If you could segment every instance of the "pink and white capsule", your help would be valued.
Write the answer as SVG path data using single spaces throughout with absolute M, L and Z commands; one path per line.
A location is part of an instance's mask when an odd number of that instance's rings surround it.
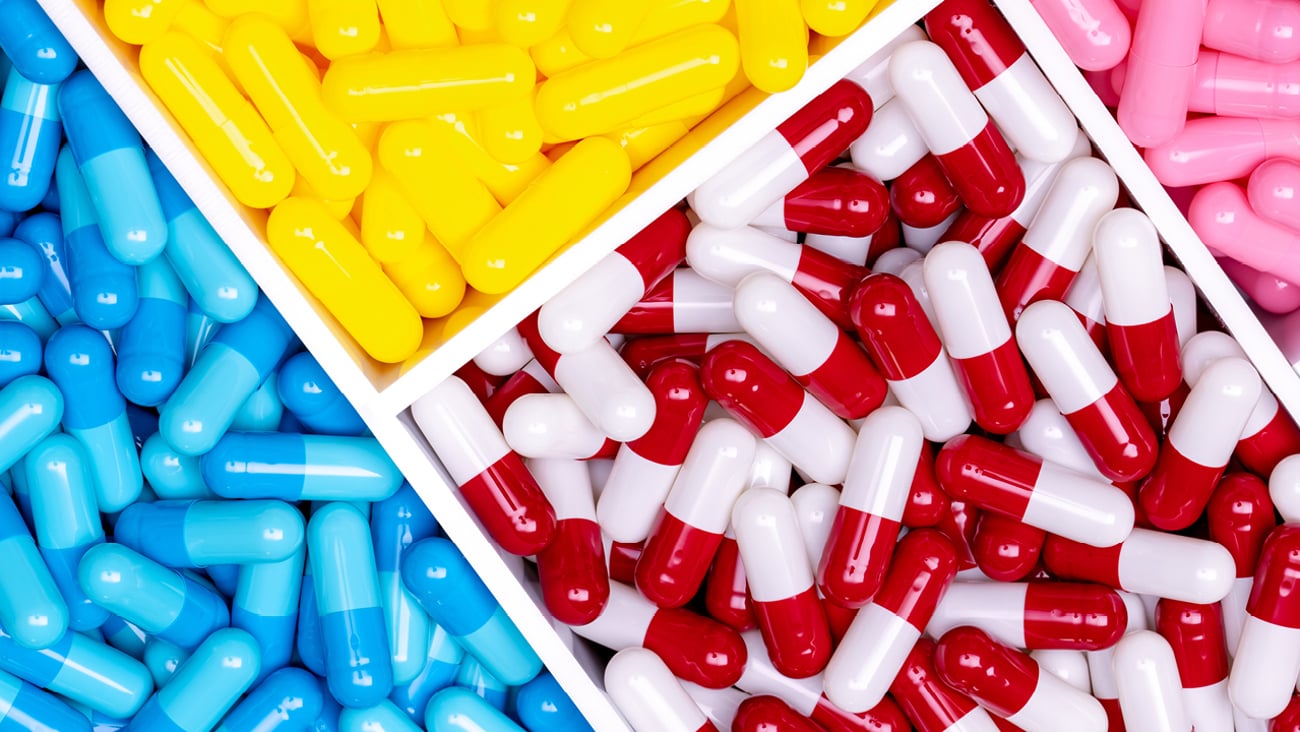
M 849 146 L 849 153 L 854 167 L 881 181 L 893 181 L 927 155 L 929 150 L 902 102 L 895 100 L 890 100 L 877 109 L 867 130 Z
M 567 394 L 547 394 L 524 395 L 511 404 L 506 411 L 502 426 L 502 431 L 508 444 L 520 455 L 530 458 L 562 458 L 576 460 L 584 460 L 599 456 L 609 457 L 613 455 L 618 446 L 593 425 Z
M 1155 631 L 1141 630 L 1122 638 L 1116 646 L 1113 657 L 1114 674 L 1125 725 L 1128 729 L 1155 732 L 1191 732 L 1191 720 L 1187 717 L 1180 678 L 1173 650 L 1165 639 Z
M 675 270 L 666 278 L 655 286 L 619 320 L 611 328 L 612 332 L 627 334 L 713 333 L 729 333 L 739 331 L 740 327 L 735 318 L 733 306 L 733 288 L 705 278 L 693 269 L 683 267 Z
M 473 361 L 480 369 L 489 374 L 497 376 L 508 376 L 522 369 L 533 357 L 533 353 L 517 329 L 512 328 L 474 357 Z
M 1229 694 L 1233 704 L 1250 716 L 1258 718 L 1275 717 L 1285 708 L 1292 696 L 1300 670 L 1300 598 L 1294 590 L 1295 577 L 1300 568 L 1300 525 L 1285 524 L 1273 530 L 1262 547 L 1244 624 L 1229 678 Z
M 604 675 L 605 688 L 627 721 L 636 732 L 717 732 L 717 728 L 700 709 L 661 659 L 654 653 L 643 648 L 627 648 L 617 653 L 607 664 Z
M 1168 432 L 1155 468 L 1139 490 L 1139 502 L 1147 518 L 1154 526 L 1167 530 L 1182 530 L 1195 522 L 1203 512 L 1238 442 L 1262 391 L 1261 381 L 1253 366 L 1243 358 L 1230 357 L 1217 360 L 1208 366 L 1191 390 Z
M 1146 215 L 1134 209 L 1123 208 L 1110 211 L 1098 222 L 1093 234 L 1093 251 L 1103 295 L 1109 344 L 1118 376 L 1135 399 L 1146 402 L 1159 402 L 1173 393 L 1182 382 L 1177 333 L 1172 305 L 1166 285 L 1162 249 L 1154 226 Z

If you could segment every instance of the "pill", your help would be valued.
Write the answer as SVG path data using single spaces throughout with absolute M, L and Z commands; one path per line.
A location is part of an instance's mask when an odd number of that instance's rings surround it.
M 134 732 L 149 729 L 175 729 L 190 732 L 214 727 L 217 723 L 251 685 L 260 668 L 260 654 L 255 640 L 241 629 L 225 628 L 212 633 L 177 670 L 166 686 L 167 694 L 160 692 L 153 695 L 125 729 Z
M 138 305 L 137 277 L 134 268 L 110 254 L 103 239 L 91 198 L 69 147 L 64 147 L 56 164 L 56 178 L 61 205 L 60 215 L 69 270 L 69 284 L 77 317 L 90 326 L 107 329 L 122 327 L 129 321 Z
M 304 585 L 303 576 L 306 550 L 304 543 L 286 559 L 276 562 L 251 563 L 241 567 L 231 606 L 231 625 L 246 631 L 255 638 L 262 653 L 262 667 L 258 679 L 265 679 L 268 674 L 287 665 L 293 653 L 299 603 Z M 314 596 L 314 586 L 307 591 Z
M 1271 0 L 1211 0 L 1206 7 L 1202 43 L 1207 47 L 1274 63 L 1286 63 L 1300 58 L 1300 48 L 1296 47 L 1294 29 L 1300 20 L 1295 14 L 1295 9 L 1289 5 Z
M 432 623 L 429 643 L 425 658 L 425 664 L 421 671 L 409 684 L 396 686 L 389 699 L 413 720 L 418 720 L 428 705 L 428 701 L 434 694 L 452 683 L 464 656 L 464 651 L 441 626 Z
M 0 148 L 5 150 L 9 166 L 0 189 L 0 206 L 9 211 L 20 212 L 36 208 L 50 189 L 62 134 L 62 125 L 57 101 L 59 88 L 56 84 L 36 83 L 27 79 L 15 67 L 9 71 L 0 103 Z
M 1132 37 L 1131 25 L 1114 0 L 1086 0 L 1082 3 L 1071 0 L 1032 0 L 1032 4 L 1068 53 L 1072 62 L 1084 69 L 1098 71 L 1109 69 L 1119 64 L 1128 53 Z
M 1048 537 L 1043 553 L 1044 565 L 1058 577 L 1064 579 L 1095 582 L 1126 591 L 1203 604 L 1221 601 L 1230 590 L 1235 576 L 1235 566 L 1232 557 L 1224 547 L 1214 542 L 1164 533 L 1138 527 L 1122 543 L 1106 548 L 1089 548 L 1083 544 L 1052 536 Z
M 922 732 L 957 732 L 965 730 L 993 730 L 998 729 L 987 711 L 969 697 L 951 688 L 938 677 L 934 664 L 935 642 L 922 638 L 906 655 L 901 665 L 902 669 L 890 687 L 890 691 L 910 721 Z
M 1155 632 L 1143 630 L 1128 635 L 1116 645 L 1114 656 L 1114 672 L 1119 694 L 1119 702 L 1126 724 L 1153 730 L 1186 730 L 1191 728 L 1184 701 L 1175 656 L 1168 642 Z
M 11 20 L 0 34 L 0 48 L 16 70 L 25 78 L 40 84 L 59 84 L 72 74 L 78 63 L 77 55 L 36 0 L 6 0 L 2 9 L 6 17 Z
M 527 465 L 555 510 L 557 519 L 556 532 L 550 544 L 537 555 L 538 574 L 546 607 L 557 619 L 572 625 L 585 624 L 599 616 L 608 602 L 610 585 L 591 484 L 591 477 L 585 465 L 577 461 L 551 458 L 528 461 Z
M 773 93 L 787 90 L 801 78 L 808 65 L 808 31 L 797 0 L 741 0 L 734 5 L 738 34 L 741 41 L 740 58 L 745 74 L 757 88 L 765 92 Z
M 696 705 L 660 659 L 651 651 L 640 648 L 630 648 L 619 652 L 607 665 L 605 671 L 605 684 L 608 692 L 638 732 L 661 730 L 665 732 L 716 732 L 716 728 Z
M 264 679 L 238 704 L 227 714 L 216 729 L 222 732 L 242 732 L 270 725 L 269 729 L 276 730 L 294 723 L 305 724 L 313 722 L 323 707 L 322 691 L 315 678 L 301 669 L 286 668 L 277 671 Z

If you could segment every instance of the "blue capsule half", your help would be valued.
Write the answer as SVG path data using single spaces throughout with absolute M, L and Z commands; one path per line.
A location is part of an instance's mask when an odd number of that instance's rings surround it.
M 420 726 L 412 721 L 390 701 L 386 700 L 377 705 L 362 709 L 345 709 L 339 717 L 339 732 L 423 732 Z
M 65 402 L 62 393 L 52 381 L 40 375 L 29 375 L 17 378 L 0 390 L 0 471 L 7 471 L 34 446 L 58 426 L 63 416 Z
M 229 428 L 229 432 L 273 432 L 277 430 L 284 412 L 284 407 L 277 392 L 277 373 L 273 371 L 263 382 L 244 402 L 236 413 Z
M 244 629 L 255 637 L 262 652 L 262 674 L 266 675 L 288 664 L 293 655 L 303 581 L 306 549 L 301 545 L 290 557 L 278 562 L 248 564 L 240 568 L 231 614 L 232 626 Z
M 127 727 L 132 732 L 209 732 L 246 690 L 250 688 L 260 669 L 260 654 L 255 640 L 245 631 L 234 628 L 224 628 L 212 633 L 175 672 L 165 689 L 152 696 Z
M 0 389 L 20 377 L 40 372 L 43 352 L 41 338 L 27 325 L 14 321 L 0 321 Z
M 301 587 L 295 643 L 295 649 L 302 664 L 318 676 L 323 678 L 326 672 L 324 643 L 315 590 L 315 583 L 310 560 L 305 564 Z
M 70 45 L 35 0 L 0 0 L 0 16 L 6 19 L 0 26 L 0 48 L 20 73 L 28 79 L 39 83 L 56 84 L 67 78 L 75 69 L 78 59 Z
M 456 686 L 468 689 L 485 700 L 489 704 L 498 710 L 505 711 L 509 688 L 493 675 L 480 663 L 472 656 L 466 656 L 462 662 L 455 681 Z
M 68 627 L 69 615 L 67 606 L 29 531 L 10 496 L 0 496 L 0 576 L 0 624 L 8 629 L 17 644 L 30 649 L 40 649 L 52 646 L 64 635 Z
M 25 212 L 39 206 L 51 187 L 56 161 L 62 140 L 62 128 L 57 101 L 58 85 L 32 82 L 15 68 L 9 72 L 0 101 L 0 208 L 16 212 Z
M 503 713 L 469 690 L 458 687 L 451 687 L 435 694 L 426 710 L 425 725 L 428 732 L 526 732 L 523 728 L 511 720 Z
M 33 730 L 55 732 L 91 732 L 90 722 L 82 714 L 50 694 L 8 673 L 0 671 L 0 732 L 29 732 Z
M 146 641 L 143 661 L 150 672 L 156 687 L 161 688 L 172 678 L 179 667 L 190 656 L 189 652 L 174 644 L 157 637 L 151 637 Z
M 19 303 L 37 296 L 44 274 L 44 266 L 39 252 L 23 241 L 12 238 L 0 238 L 0 303 L 9 304 Z
M 62 225 L 58 216 L 48 212 L 39 212 L 26 217 L 13 232 L 14 237 L 26 242 L 42 254 L 44 270 L 37 296 L 44 307 L 60 324 L 65 325 L 76 322 L 77 318 L 72 297 Z
M 197 568 L 212 565 L 276 562 L 286 559 L 302 546 L 305 532 L 302 514 L 294 507 L 281 501 L 265 500 L 246 501 L 190 500 L 133 504 L 122 511 L 115 528 L 115 540 L 166 566 L 176 568 Z
M 518 688 L 515 698 L 515 716 L 523 726 L 531 732 L 587 732 L 592 728 L 550 672 L 544 671 L 531 681 Z
M 185 371 L 185 347 L 188 294 L 165 258 L 157 258 L 138 267 L 138 307 L 133 317 L 121 330 L 117 352 L 116 382 L 124 397 L 140 406 L 156 406 L 164 402 L 179 385 Z
M 402 583 L 400 573 L 401 556 L 412 543 L 436 535 L 438 524 L 410 485 L 404 482 L 394 495 L 372 505 L 370 524 L 381 591 L 381 600 L 388 628 L 390 651 L 393 663 L 395 684 L 400 686 L 411 682 L 425 666 L 431 622 Z
M 21 647 L 4 627 L 0 627 L 0 668 L 33 684 L 116 718 L 128 718 L 134 715 L 146 701 L 153 688 L 152 678 L 143 664 L 122 652 L 75 632 L 66 632 L 57 643 L 46 649 L 34 650 Z
M 116 258 L 109 252 L 100 230 L 94 206 L 70 148 L 65 146 L 59 155 L 56 165 L 56 181 L 62 206 L 60 216 L 64 234 L 64 244 L 68 260 L 69 280 L 76 314 L 86 324 L 98 329 L 110 330 L 122 327 L 132 318 L 138 304 L 138 296 L 136 268 Z
M 360 436 L 368 432 L 366 426 L 356 411 L 313 356 L 305 351 L 288 358 L 280 369 L 278 383 L 279 395 L 285 407 L 310 431 L 320 434 Z
M 265 677 L 224 719 L 215 732 L 305 732 L 320 714 L 324 703 L 322 691 L 318 682 L 310 673 L 298 668 L 283 668 Z
M 226 498 L 276 498 L 282 500 L 345 500 L 380 501 L 392 496 L 402 482 L 402 475 L 376 440 L 372 438 L 276 433 L 232 433 L 224 437 L 201 460 L 204 479 L 214 492 Z
M 422 722 L 429 701 L 436 692 L 454 684 L 460 665 L 465 657 L 464 651 L 442 627 L 435 624 L 431 627 L 429 644 L 423 669 L 410 683 L 395 688 L 390 698 L 409 718 L 418 723 Z

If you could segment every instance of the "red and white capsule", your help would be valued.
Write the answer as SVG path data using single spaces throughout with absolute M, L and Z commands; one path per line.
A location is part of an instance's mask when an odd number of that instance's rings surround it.
M 1000 729 L 989 713 L 968 696 L 957 691 L 939 678 L 934 665 L 935 643 L 928 639 L 920 639 L 908 653 L 899 673 L 890 686 L 890 691 L 918 732 L 995 732 Z
M 669 209 L 543 305 L 538 313 L 538 333 L 552 349 L 562 354 L 583 350 L 604 336 L 651 288 L 670 274 L 685 257 L 685 244 L 692 225 L 680 209 Z
M 850 712 L 863 712 L 879 703 L 904 664 L 929 621 L 938 602 L 956 574 L 957 562 L 956 550 L 950 540 L 935 529 L 920 529 L 908 533 L 899 543 L 885 580 L 872 602 L 861 609 L 833 654 L 825 672 L 825 693 L 833 703 Z
M 706 355 L 701 365 L 701 381 L 706 392 L 733 417 L 753 430 L 769 445 L 814 481 L 832 484 L 843 483 L 855 438 L 853 430 L 803 388 L 778 365 L 752 345 L 741 341 L 730 341 L 720 345 Z
M 478 399 L 460 378 L 450 377 L 414 403 L 412 413 L 417 425 L 460 490 L 467 504 L 483 524 L 489 536 L 508 552 L 520 556 L 534 555 L 549 544 L 554 534 L 556 523 L 554 510 L 517 453 L 512 450 Z
M 849 151 L 854 167 L 881 181 L 895 180 L 929 153 L 925 140 L 921 136 L 903 103 L 892 99 L 877 109 L 867 130 L 851 144 Z
M 1100 219 L 1114 207 L 1118 197 L 1118 181 L 1111 167 L 1100 159 L 1081 157 L 1067 161 L 1054 178 L 1039 209 L 1019 244 L 1015 247 L 996 280 L 1001 301 L 1010 321 L 1015 322 L 1028 305 L 1039 300 L 1061 300 L 1092 249 L 1092 234 Z
M 825 613 L 815 587 L 793 505 L 784 493 L 770 488 L 753 488 L 746 491 L 737 501 L 732 513 L 732 522 L 743 561 L 748 566 L 763 569 L 749 577 L 749 588 L 758 625 L 774 666 L 783 674 L 796 678 L 808 677 L 821 671 L 830 657 L 832 641 Z
M 1034 403 L 1034 396 L 1027 371 L 998 300 L 993 280 L 985 261 L 976 248 L 963 242 L 947 242 L 934 247 L 924 260 L 923 273 L 945 348 L 952 361 L 954 370 L 970 401 L 975 422 L 986 430 L 998 434 L 1009 434 L 1023 423 Z
M 1107 725 L 1106 713 L 1097 700 L 1043 670 L 1029 655 L 1001 643 L 982 630 L 972 627 L 959 627 L 944 634 L 935 648 L 934 663 L 940 679 L 958 691 L 968 695 L 981 705 L 1027 732 L 1104 732 Z
M 841 489 L 819 483 L 806 483 L 789 495 L 795 509 L 800 531 L 810 563 L 810 569 L 816 575 L 831 533 L 839 506 Z M 851 460 L 850 477 L 854 473 Z M 852 479 L 846 476 L 846 482 Z
M 1131 396 L 1120 383 L 1114 372 L 1068 306 L 1056 301 L 1044 300 L 1033 304 L 1024 311 L 1016 327 L 1016 339 L 1023 355 L 1056 406 L 1074 430 L 1102 474 L 1111 480 L 1133 481 L 1149 473 L 1157 459 L 1156 435 Z
M 776 275 L 764 272 L 747 276 L 736 289 L 735 304 L 737 320 L 762 348 L 805 388 L 840 418 L 859 419 L 869 414 L 883 402 L 887 389 L 885 381 L 858 345 L 808 301 L 799 291 Z
M 557 620 L 572 625 L 590 622 L 600 615 L 608 601 L 610 586 L 600 528 L 597 523 L 589 472 L 584 464 L 570 460 L 530 460 L 527 466 L 556 512 L 557 522 L 554 538 L 536 557 L 543 600 L 548 610 Z
M 867 129 L 874 107 L 871 98 L 860 85 L 842 79 L 806 105 L 748 150 L 738 159 L 698 187 L 694 194 L 693 208 L 703 221 L 722 228 L 737 228 L 750 223 L 766 208 L 830 163 Z
M 1203 604 L 1220 602 L 1231 589 L 1236 573 L 1232 557 L 1224 547 L 1214 542 L 1136 527 L 1126 540 L 1115 546 L 1099 548 L 1051 535 L 1044 545 L 1043 558 L 1046 568 L 1059 579 L 1093 582 L 1134 593 Z
M 636 586 L 647 598 L 661 607 L 681 607 L 695 595 L 703 581 L 729 522 L 733 505 L 746 486 L 746 476 L 754 455 L 755 439 L 746 428 L 729 419 L 714 419 L 699 430 L 652 529 L 636 568 Z
M 1050 399 L 1038 400 L 1020 430 L 1007 439 L 1009 445 L 1013 436 L 1019 443 L 1016 447 L 1039 457 L 1083 474 L 1103 478 L 1086 450 L 1071 427 Z
M 733 333 L 721 332 L 708 334 L 704 333 L 690 333 L 673 335 L 637 337 L 628 341 L 621 350 L 621 355 L 637 374 L 645 378 L 654 367 L 662 363 L 673 360 L 681 360 L 697 365 L 707 352 L 718 345 L 729 340 L 743 340 L 753 342 L 752 337 L 746 333 Z
M 984 511 L 979 515 L 971 543 L 971 551 L 978 569 L 990 579 L 999 582 L 1014 582 L 1026 578 L 1038 568 L 1041 551 L 1046 535 L 1043 530 L 1011 517 L 990 511 Z
M 1300 572 L 1300 525 L 1283 525 L 1274 530 L 1265 541 L 1256 571 L 1253 589 L 1247 605 L 1247 614 L 1229 677 L 1229 694 L 1233 704 L 1251 717 L 1270 718 L 1279 715 L 1291 699 L 1300 670 L 1300 595 L 1294 591 L 1295 578 Z
M 534 356 L 517 328 L 512 328 L 474 357 L 473 362 L 486 373 L 498 376 L 508 376 L 522 369 Z
M 1073 310 L 1088 334 L 1104 354 L 1110 354 L 1110 345 L 1107 334 L 1106 313 L 1096 255 L 1089 255 L 1062 300 Z
M 616 654 L 607 664 L 604 675 L 605 688 L 627 721 L 636 732 L 719 732 L 713 724 L 699 708 L 664 663 L 652 652 L 643 648 L 628 648 Z
M 1103 585 L 1068 582 L 1003 583 L 999 582 L 953 582 L 938 605 L 925 632 L 936 638 L 956 627 L 971 626 L 979 628 L 1003 643 L 1018 648 L 1093 651 L 1111 647 L 1125 632 L 1128 621 L 1127 609 L 1119 593 Z
M 704 594 L 704 608 L 710 617 L 739 631 L 745 631 L 758 627 L 758 619 L 755 612 L 745 568 L 733 529 L 729 527 L 719 545 L 705 581 Z
M 896 178 L 889 189 L 890 204 L 903 225 L 917 228 L 925 228 L 937 226 L 961 208 L 961 201 L 933 155 L 926 155 Z
M 1175 658 L 1183 691 L 1183 702 L 1191 727 L 1202 732 L 1222 731 L 1230 732 L 1234 729 L 1233 712 L 1227 689 L 1229 660 L 1225 639 L 1222 611 L 1219 604 L 1202 605 L 1162 599 L 1156 605 L 1156 630 L 1169 642 Z
M 645 383 L 654 396 L 656 406 L 654 423 L 644 436 L 620 446 L 596 506 L 601 529 L 615 541 L 629 543 L 642 541 L 648 536 L 656 515 L 668 495 L 702 423 L 708 399 L 699 382 L 698 369 L 689 363 L 674 360 L 663 363 L 652 369 Z
M 1146 215 L 1134 209 L 1122 208 L 1111 211 L 1101 218 L 1093 232 L 1093 249 L 1103 296 L 1108 340 L 1118 376 L 1135 399 L 1145 402 L 1157 402 L 1171 395 L 1182 382 L 1178 337 L 1173 309 L 1165 279 L 1162 249 L 1154 226 Z
M 511 448 L 524 457 L 581 460 L 612 457 L 618 449 L 618 444 L 606 437 L 602 431 L 596 428 L 566 393 L 541 393 L 524 395 L 515 400 L 506 411 L 502 423 L 502 432 Z
M 817 171 L 778 201 L 765 209 L 750 224 L 754 226 L 779 227 L 795 232 L 843 236 L 868 236 L 880 229 L 889 217 L 890 194 L 878 180 L 851 168 L 832 166 Z
M 736 322 L 732 305 L 733 287 L 706 279 L 692 269 L 683 267 L 677 269 L 653 287 L 611 327 L 611 332 L 626 334 L 708 333 L 725 333 L 741 330 Z
M 1245 609 L 1253 584 L 1254 572 L 1264 540 L 1276 526 L 1274 510 L 1267 484 L 1255 475 L 1243 472 L 1226 474 L 1220 482 L 1206 507 L 1206 521 L 1209 538 L 1222 545 L 1232 554 L 1236 567 L 1236 577 L 1231 592 L 1221 603 L 1225 636 L 1229 654 L 1235 651 L 1245 619 Z
M 1176 658 L 1168 642 L 1155 631 L 1141 630 L 1129 635 L 1119 641 L 1114 650 L 1113 665 L 1119 703 L 1127 729 L 1157 732 L 1191 732 L 1191 722 L 1186 711 Z
M 733 732 L 765 732 L 774 728 L 789 732 L 825 732 L 824 728 L 799 713 L 779 698 L 768 695 L 751 696 L 739 705 L 735 719 L 731 728 Z
M 964 432 L 970 426 L 971 414 L 944 347 L 920 303 L 906 282 L 891 274 L 873 274 L 862 281 L 851 298 L 850 309 L 856 331 L 888 382 L 893 396 L 920 420 L 925 437 L 930 440 L 943 441 Z
M 1188 527 L 1200 517 L 1228 463 L 1263 389 L 1260 378 L 1250 362 L 1234 357 L 1216 360 L 1205 370 L 1189 393 L 1170 428 L 1154 469 L 1139 490 L 1139 504 L 1152 525 L 1165 530 L 1179 530 Z
M 877 410 L 866 418 L 860 428 L 842 490 L 817 571 L 818 586 L 828 599 L 844 607 L 857 608 L 867 604 L 879 589 L 893 557 L 902 519 L 924 440 L 919 422 L 903 407 L 887 406 Z
M 962 80 L 960 74 L 942 48 L 926 40 L 904 44 L 890 58 L 890 76 L 896 92 L 896 100 L 902 102 L 926 145 L 935 156 L 967 208 L 979 214 L 992 217 L 1008 215 L 1022 202 L 1025 182 L 1010 147 L 984 109 Z

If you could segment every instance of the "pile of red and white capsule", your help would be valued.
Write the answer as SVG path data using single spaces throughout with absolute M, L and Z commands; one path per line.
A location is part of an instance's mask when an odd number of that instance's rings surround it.
M 997 10 L 983 0 L 944 0 L 926 19 L 816 99 L 636 236 L 412 406 L 413 417 L 490 536 L 510 553 L 535 557 L 544 608 L 578 635 L 615 652 L 602 679 L 610 696 L 637 732 L 714 730 L 974 730 L 1186 732 L 1300 730 L 1300 609 L 1293 588 L 1300 561 L 1300 494 L 1300 433 L 1234 340 L 1199 312 L 1195 289 L 1183 271 L 1166 265 L 1156 227 L 1127 204 L 1118 182 Z

